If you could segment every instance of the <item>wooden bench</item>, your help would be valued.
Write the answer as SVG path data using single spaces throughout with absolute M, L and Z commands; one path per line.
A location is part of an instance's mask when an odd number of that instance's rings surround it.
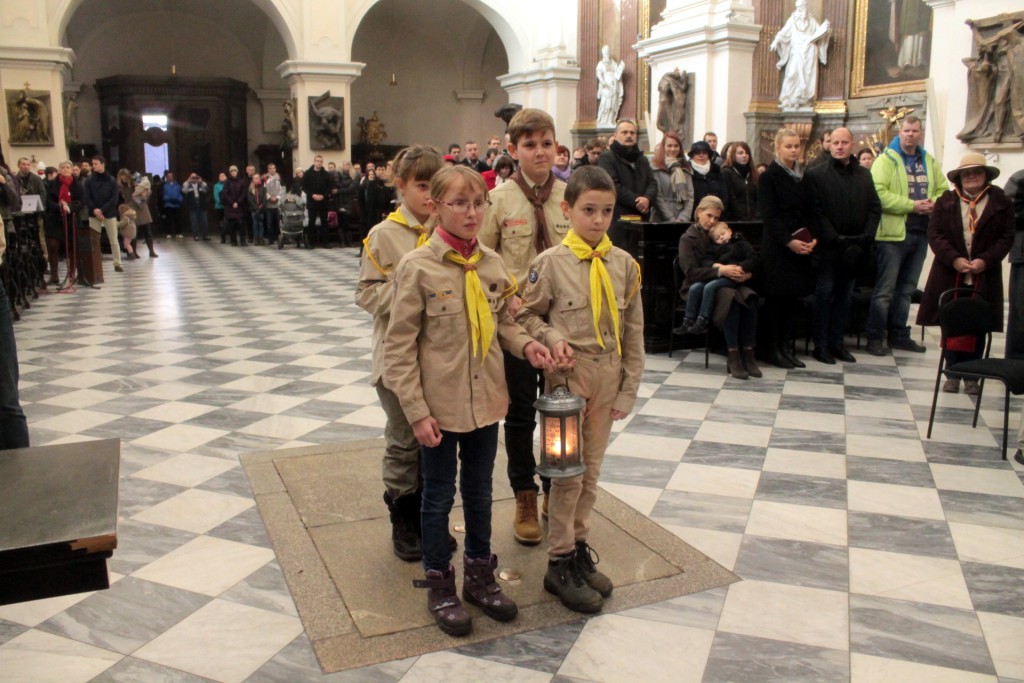
M 108 588 L 109 580 L 106 562 L 117 545 L 116 533 L 119 469 L 119 439 L 0 451 L 0 605 Z

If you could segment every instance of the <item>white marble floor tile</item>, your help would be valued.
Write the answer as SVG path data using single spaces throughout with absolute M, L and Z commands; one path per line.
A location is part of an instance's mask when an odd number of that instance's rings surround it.
M 959 557 L 962 561 L 982 563 L 1024 569 L 1024 530 L 953 522 L 949 522 L 949 528 Z
M 774 427 L 778 428 L 835 433 L 842 433 L 845 429 L 845 416 L 837 414 L 794 410 L 777 410 Z
M 274 559 L 274 552 L 269 549 L 207 536 L 199 536 L 133 573 L 131 576 L 211 596 L 219 595 Z
M 773 472 L 841 479 L 846 477 L 846 458 L 842 455 L 828 453 L 771 448 L 768 447 L 762 469 L 767 472 Z
M 972 602 L 958 560 L 904 554 L 852 547 L 849 549 L 850 591 L 854 593 L 940 605 L 964 609 L 972 609 Z
M 230 409 L 272 414 L 280 413 L 307 402 L 309 398 L 296 396 L 287 396 L 276 394 L 256 394 L 228 406 Z
M 216 458 L 188 453 L 183 453 L 172 457 L 157 464 L 143 469 L 134 473 L 132 477 L 156 481 L 188 487 L 194 487 L 237 466 L 230 460 L 223 458 Z
M 721 405 L 753 409 L 774 410 L 778 408 L 781 398 L 779 394 L 768 392 L 761 392 L 730 389 L 720 390 L 714 401 L 715 405 Z
M 378 406 L 364 406 L 342 418 L 337 422 L 348 424 L 361 425 L 370 427 L 385 428 L 387 421 L 387 417 L 383 410 Z
M 221 600 L 214 600 L 135 652 L 135 657 L 227 683 L 239 682 L 244 680 L 302 632 L 302 625 L 298 618 Z
M 680 538 L 730 571 L 734 570 L 744 534 L 692 527 L 664 524 L 663 526 Z
M 943 392 L 940 390 L 936 404 L 938 408 L 974 409 L 974 404 L 970 397 L 963 393 L 955 394 Z M 933 395 L 933 390 L 907 390 L 906 392 L 910 405 L 927 406 L 931 406 Z
M 163 366 L 149 369 L 136 374 L 135 377 L 148 380 L 167 381 L 173 381 L 183 379 L 198 374 L 202 370 L 179 366 Z
M 0 646 L 0 679 L 13 682 L 20 681 L 35 683 L 86 683 L 124 658 L 121 654 L 66 638 L 30 629 Z
M 160 353 L 144 354 L 138 357 L 138 361 L 147 365 L 160 366 L 175 365 L 193 359 L 193 355 L 170 352 L 164 352 Z
M 946 423 L 936 419 L 933 425 L 931 440 L 939 442 L 952 443 L 973 446 L 998 446 L 997 442 L 990 430 L 986 429 L 980 422 L 978 428 L 973 428 L 968 424 L 954 424 Z M 928 424 L 927 419 L 917 422 L 918 430 L 922 440 L 926 439 Z
M 784 385 L 783 390 L 783 395 L 800 396 L 822 398 L 835 398 L 840 399 L 844 398 L 844 389 L 843 385 L 837 384 L 830 384 L 818 382 L 805 382 L 793 380 L 787 380 Z
M 847 511 L 838 509 L 814 507 L 763 500 L 754 500 L 745 532 L 752 535 L 806 542 L 845 546 L 847 542 Z
M 1024 619 L 1005 615 L 985 612 L 978 612 L 978 617 L 998 675 L 1003 678 L 1024 680 L 1024 648 L 1020 647 L 1024 639 Z
M 720 389 L 724 384 L 727 377 L 723 374 L 718 374 L 687 372 L 672 372 L 664 383 L 667 386 L 675 386 L 695 388 Z
M 847 434 L 847 454 L 868 457 L 925 462 L 927 459 L 921 442 L 916 440 L 877 436 L 870 436 L 858 434 Z
M 631 506 L 645 516 L 649 515 L 663 493 L 663 489 L 624 484 L 599 482 L 599 486 L 615 497 Z
M 939 498 L 937 490 L 928 488 L 852 480 L 847 482 L 848 508 L 851 512 L 864 512 L 944 521 L 945 517 Z
M 322 400 L 353 404 L 354 405 L 370 405 L 376 403 L 378 399 L 375 388 L 367 384 L 350 384 L 331 391 L 318 397 L 318 400 Z
M 135 413 L 133 417 L 176 423 L 184 422 L 217 409 L 212 406 L 188 402 L 168 401 L 152 408 Z
M 35 428 L 66 433 L 75 433 L 85 431 L 120 418 L 117 414 L 82 409 L 68 412 L 54 417 L 32 422 L 31 429 Z
M 690 443 L 690 440 L 631 433 L 625 433 L 614 437 L 607 449 L 607 454 L 677 462 L 681 459 Z
M 700 683 L 714 635 L 713 631 L 610 614 L 591 619 L 581 633 L 559 670 L 559 674 L 598 683 L 619 683 L 623 681 L 661 681 L 676 683 Z
M 248 359 L 263 353 L 260 349 L 256 349 L 248 347 L 227 347 L 217 351 L 206 355 L 205 357 L 226 361 L 236 361 Z
M 259 361 L 244 360 L 227 363 L 218 367 L 219 372 L 249 376 L 258 374 L 276 368 L 278 364 Z
M 97 406 L 102 402 L 117 398 L 119 394 L 112 392 L 102 391 L 91 389 L 82 389 L 78 390 L 72 390 L 38 402 L 42 404 L 57 406 L 74 409 L 84 406 Z M 34 427 L 39 422 L 33 422 Z
M 899 376 L 906 379 L 929 380 L 934 382 L 937 371 L 937 363 L 933 366 L 904 365 L 898 366 Z
M 680 463 L 666 487 L 667 489 L 752 499 L 756 492 L 760 475 L 760 471 L 698 464 Z
M 108 373 L 92 372 L 82 372 L 73 374 L 53 380 L 49 383 L 61 386 L 81 389 L 88 388 L 120 379 L 118 375 Z
M 901 378 L 897 376 L 881 375 L 870 375 L 858 373 L 848 373 L 844 379 L 844 385 L 851 387 L 861 387 L 902 390 L 903 386 Z
M 336 367 L 344 363 L 346 359 L 329 356 L 310 355 L 312 356 L 306 356 L 289 361 L 288 365 L 316 369 L 328 369 Z
M 306 381 L 317 382 L 338 385 L 344 385 L 356 382 L 364 381 L 370 373 L 364 371 L 337 369 L 325 369 L 311 374 L 303 379 Z
M 941 490 L 952 490 L 976 493 L 1024 498 L 1024 484 L 1013 470 L 962 466 L 947 464 L 932 463 L 930 467 L 937 488 Z
M 980 673 L 947 668 L 914 662 L 877 657 L 858 653 L 851 653 L 851 683 L 892 683 L 896 682 L 945 683 L 998 683 L 996 677 Z
M 873 401 L 850 399 L 845 400 L 845 414 L 850 417 L 865 417 L 914 421 L 914 416 L 911 406 L 906 403 L 898 403 L 882 401 Z
M 522 667 L 518 667 L 491 660 L 470 657 L 448 651 L 428 653 L 418 658 L 401 678 L 402 683 L 446 683 L 480 681 L 507 681 L 511 683 L 546 683 L 551 680 L 550 674 Z
M 849 595 L 843 592 L 758 581 L 743 581 L 729 586 L 718 628 L 723 631 L 845 651 L 849 649 Z
M 291 381 L 287 379 L 267 376 L 254 375 L 244 377 L 225 384 L 220 387 L 224 389 L 254 392 L 269 392 Z
M 180 400 L 202 391 L 206 388 L 196 384 L 191 384 L 183 382 L 171 381 L 154 385 L 134 393 L 142 397 L 153 398 L 171 401 Z
M 134 444 L 159 449 L 186 452 L 228 434 L 228 431 L 192 425 L 176 424 L 149 434 L 134 440 Z
M 695 440 L 762 447 L 767 447 L 771 437 L 772 428 L 749 425 L 741 425 L 704 420 L 695 437 Z
M 196 533 L 202 534 L 255 505 L 253 499 L 196 489 L 188 489 L 173 497 L 144 510 L 133 517 L 135 520 Z
M 664 417 L 694 420 L 703 420 L 711 404 L 685 401 L 681 401 L 651 398 L 647 400 L 637 414 Z
M 94 592 L 88 592 L 4 605 L 0 606 L 0 619 L 26 626 L 33 627 L 62 612 L 94 594 Z

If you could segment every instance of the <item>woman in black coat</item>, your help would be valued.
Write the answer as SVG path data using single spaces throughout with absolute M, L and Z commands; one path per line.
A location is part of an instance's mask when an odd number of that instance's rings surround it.
M 694 191 L 694 206 L 699 205 L 703 198 L 710 195 L 718 197 L 722 202 L 725 214 L 729 214 L 730 206 L 730 196 L 720 168 L 711 158 L 711 149 L 709 143 L 702 141 L 696 141 L 691 146 L 689 153 L 690 162 L 693 172 L 692 180 Z
M 44 229 L 50 268 L 49 284 L 59 284 L 58 269 L 61 248 L 75 239 L 79 213 L 84 203 L 82 186 L 76 180 L 72 172 L 72 165 L 69 160 L 59 163 L 57 176 L 47 183 L 46 202 L 44 217 Z
M 721 170 L 730 201 L 725 220 L 732 222 L 739 221 L 757 221 L 760 217 L 758 202 L 758 186 L 759 174 L 753 164 L 751 150 L 746 142 L 738 141 L 730 145 Z
M 795 357 L 792 343 L 793 323 L 798 306 L 798 299 L 814 292 L 814 282 L 811 255 L 817 243 L 813 236 L 815 230 L 810 192 L 812 184 L 803 180 L 804 167 L 799 161 L 801 146 L 799 135 L 791 129 L 781 129 L 775 139 L 775 160 L 759 178 L 759 203 L 764 222 L 762 253 L 764 280 L 759 289 L 766 298 L 761 328 L 763 357 L 774 365 L 784 368 L 802 368 L 806 365 Z

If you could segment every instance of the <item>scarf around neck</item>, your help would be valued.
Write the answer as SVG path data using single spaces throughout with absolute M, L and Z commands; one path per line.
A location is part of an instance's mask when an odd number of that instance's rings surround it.
M 804 172 L 804 168 L 799 161 L 795 162 L 793 168 L 791 169 L 777 159 L 776 158 L 773 162 L 783 169 L 787 174 L 797 182 L 801 182 Z
M 70 204 L 71 200 L 70 186 L 75 180 L 73 176 L 68 176 L 58 175 L 58 180 L 60 185 L 58 200 Z
M 471 241 L 474 249 L 465 257 L 459 248 L 449 240 L 457 240 L 465 244 L 469 244 L 450 235 L 440 227 L 438 232 L 445 243 L 454 249 L 445 253 L 444 258 L 462 267 L 465 274 L 465 304 L 472 335 L 472 354 L 477 355 L 479 349 L 481 361 L 485 360 L 495 332 L 495 322 L 492 312 L 477 271 L 476 264 L 483 258 L 483 252 L 475 248 L 476 240 Z
M 976 232 L 978 216 L 976 209 L 979 202 L 984 198 L 991 186 L 987 184 L 978 194 L 973 197 L 968 196 L 961 188 L 954 186 L 954 191 L 963 203 L 968 204 L 968 228 L 972 235 Z
M 616 140 L 611 143 L 611 148 L 616 155 L 631 163 L 635 163 L 642 154 L 638 146 L 635 145 L 630 147 L 624 146 Z
M 593 322 L 596 338 L 600 347 L 604 350 L 605 346 L 599 327 L 602 299 L 606 298 L 613 323 L 618 353 L 621 357 L 621 336 L 618 307 L 611 279 L 603 260 L 608 254 L 613 246 L 611 240 L 605 235 L 596 247 L 592 247 L 577 234 L 575 230 L 571 229 L 561 243 L 582 261 L 590 261 L 590 296 Z
M 527 180 L 520 170 L 510 176 L 521 190 L 526 198 L 533 206 L 536 225 L 534 238 L 536 253 L 540 254 L 551 246 L 548 237 L 548 231 L 544 209 L 544 205 L 550 197 L 555 179 L 554 173 L 550 173 L 544 184 L 531 188 Z
M 702 175 L 706 175 L 710 172 L 712 164 L 710 160 L 704 164 L 700 164 L 695 161 L 691 159 L 690 163 L 694 171 L 698 172 Z

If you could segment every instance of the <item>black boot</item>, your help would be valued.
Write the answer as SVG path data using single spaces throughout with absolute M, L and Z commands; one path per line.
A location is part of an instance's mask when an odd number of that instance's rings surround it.
M 791 369 L 795 367 L 780 351 L 778 346 L 774 345 L 769 345 L 765 353 L 765 361 L 777 367 L 787 369 Z
M 406 561 L 416 561 L 422 559 L 422 539 L 417 531 L 418 525 L 414 526 L 409 522 L 413 514 L 419 519 L 419 496 L 415 494 L 406 495 L 393 500 L 390 494 L 386 492 L 383 497 L 389 510 L 392 527 L 392 535 L 393 549 L 396 556 Z

